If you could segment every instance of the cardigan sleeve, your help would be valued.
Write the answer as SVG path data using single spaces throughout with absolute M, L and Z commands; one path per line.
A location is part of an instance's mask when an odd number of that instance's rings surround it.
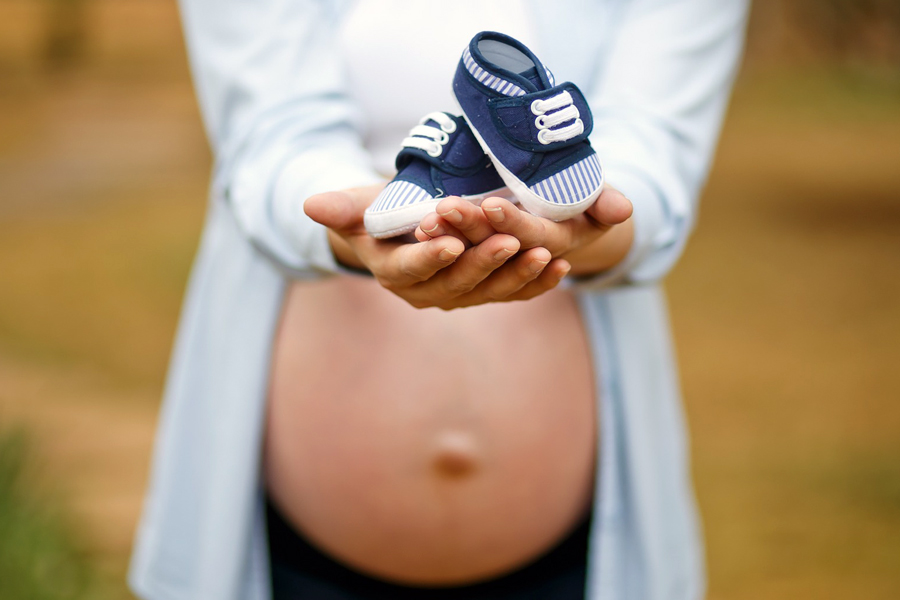
M 303 211 L 303 200 L 316 193 L 368 184 L 379 180 L 362 145 L 359 130 L 359 114 L 348 97 L 337 45 L 337 18 L 343 2 L 319 0 L 179 0 L 196 89 L 207 133 L 215 156 L 212 190 L 213 200 L 227 203 L 246 238 L 284 270 L 299 277 L 340 270 L 331 251 L 324 227 L 310 220 Z
M 656 281 L 666 275 L 680 256 L 696 218 L 697 199 L 708 172 L 742 50 L 748 4 L 747 0 L 632 0 L 624 4 L 605 57 L 600 62 L 588 99 L 595 119 L 591 140 L 603 163 L 607 183 L 623 192 L 633 202 L 635 235 L 631 251 L 620 264 L 605 273 L 575 281 L 579 287 L 593 289 L 619 284 L 638 284 Z

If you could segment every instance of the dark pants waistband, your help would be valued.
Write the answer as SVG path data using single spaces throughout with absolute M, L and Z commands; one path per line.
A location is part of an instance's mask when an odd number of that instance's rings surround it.
M 589 517 L 571 534 L 546 554 L 529 564 L 498 578 L 470 585 L 446 588 L 420 588 L 398 585 L 364 575 L 345 566 L 322 553 L 290 526 L 272 505 L 267 505 L 267 516 L 273 595 L 275 600 L 583 600 L 586 574 L 586 560 L 590 521 Z

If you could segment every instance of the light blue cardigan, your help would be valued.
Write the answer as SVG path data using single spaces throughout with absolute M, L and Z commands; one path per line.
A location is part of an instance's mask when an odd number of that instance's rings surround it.
M 320 0 L 180 0 L 199 99 L 216 158 L 208 217 L 187 293 L 168 378 L 146 502 L 136 539 L 129 580 L 137 595 L 148 600 L 265 600 L 270 596 L 260 469 L 262 432 L 272 341 L 287 280 L 339 273 L 322 228 L 303 215 L 302 200 L 313 193 L 369 183 L 376 179 L 360 141 L 356 111 L 345 93 L 334 33 L 347 2 Z M 597 485 L 586 588 L 589 600 L 689 600 L 704 594 L 703 553 L 690 480 L 683 416 L 663 294 L 656 283 L 679 257 L 696 215 L 696 200 L 709 165 L 741 49 L 747 0 L 532 1 L 544 59 L 559 79 L 577 81 L 591 103 L 595 124 L 592 142 L 603 159 L 608 181 L 634 201 L 636 237 L 632 251 L 616 270 L 585 281 L 573 281 L 591 343 L 601 419 Z

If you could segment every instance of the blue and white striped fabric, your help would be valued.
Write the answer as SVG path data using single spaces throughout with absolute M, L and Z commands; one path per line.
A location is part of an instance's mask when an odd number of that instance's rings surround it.
M 593 154 L 588 157 L 545 179 L 530 186 L 530 190 L 546 200 L 555 204 L 575 204 L 591 196 L 602 185 L 602 170 L 597 154 Z
M 407 181 L 392 181 L 385 187 L 373 203 L 366 211 L 370 213 L 382 212 L 405 206 L 410 206 L 419 202 L 433 199 L 433 196 L 419 186 Z
M 525 95 L 527 92 L 517 85 L 505 79 L 495 76 L 484 69 L 474 58 L 471 54 L 468 46 L 464 50 L 462 58 L 468 72 L 478 81 L 484 85 L 502 94 L 515 97 Z M 545 71 L 552 87 L 556 82 L 551 72 L 544 66 Z

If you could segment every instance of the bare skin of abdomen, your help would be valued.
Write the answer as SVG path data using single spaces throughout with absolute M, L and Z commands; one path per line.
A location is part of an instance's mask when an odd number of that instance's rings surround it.
M 446 312 L 436 309 L 416 310 L 365 277 L 340 277 L 293 285 L 288 293 L 274 351 L 265 451 L 265 474 L 271 499 L 296 529 L 326 554 L 365 574 L 398 583 L 428 586 L 462 585 L 498 576 L 534 560 L 562 539 L 587 515 L 592 497 L 597 426 L 593 378 L 584 331 L 574 299 L 568 292 L 553 291 L 526 302 L 497 304 Z

